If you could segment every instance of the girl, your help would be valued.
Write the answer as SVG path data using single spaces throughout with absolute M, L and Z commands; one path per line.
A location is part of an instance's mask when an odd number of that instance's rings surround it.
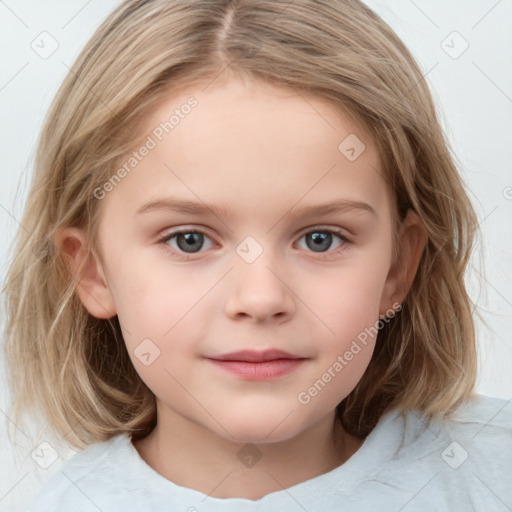
M 23 410 L 41 411 L 57 435 L 79 450 L 42 488 L 29 510 L 149 510 L 272 511 L 283 510 L 504 510 L 512 508 L 510 485 L 512 427 L 510 403 L 474 395 L 476 354 L 472 307 L 463 279 L 478 224 L 437 119 L 430 93 L 416 62 L 391 29 L 360 1 L 130 0 L 121 4 L 96 31 L 59 90 L 43 129 L 36 158 L 36 170 L 5 288 L 8 312 L 6 354 L 17 422 Z

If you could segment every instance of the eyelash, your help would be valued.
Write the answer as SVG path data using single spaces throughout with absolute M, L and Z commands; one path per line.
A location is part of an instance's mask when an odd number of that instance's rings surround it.
M 315 253 L 314 251 L 307 251 L 320 255 L 322 259 L 327 259 L 338 256 L 339 254 L 348 250 L 348 246 L 351 242 L 343 233 L 341 230 L 332 229 L 328 229 L 322 226 L 313 226 L 306 232 L 301 235 L 299 239 L 312 233 L 328 233 L 333 234 L 339 237 L 343 243 L 339 247 L 332 251 Z M 163 245 L 164 249 L 178 255 L 185 261 L 196 259 L 194 256 L 201 252 L 188 254 L 180 252 L 168 245 L 168 242 L 173 238 L 181 234 L 202 234 L 210 238 L 205 232 L 192 228 L 190 229 L 181 229 L 168 234 L 159 239 L 157 243 Z

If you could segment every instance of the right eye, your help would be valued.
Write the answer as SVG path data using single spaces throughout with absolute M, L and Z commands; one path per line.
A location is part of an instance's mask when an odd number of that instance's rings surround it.
M 188 254 L 197 254 L 203 248 L 205 241 L 205 237 L 211 241 L 211 239 L 204 233 L 198 230 L 192 229 L 182 229 L 166 235 L 157 242 L 171 247 L 174 253 L 175 252 L 184 256 Z M 212 244 L 209 248 L 210 248 L 214 245 Z

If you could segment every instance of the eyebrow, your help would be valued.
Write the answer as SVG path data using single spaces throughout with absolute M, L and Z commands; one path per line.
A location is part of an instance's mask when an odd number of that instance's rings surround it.
M 136 214 L 142 214 L 154 211 L 173 211 L 193 215 L 198 215 L 213 214 L 218 217 L 224 217 L 229 218 L 231 212 L 224 207 L 198 202 L 171 197 L 164 198 L 153 200 L 143 205 L 137 210 Z M 367 203 L 360 201 L 355 201 L 344 199 L 341 199 L 320 205 L 314 205 L 291 209 L 287 214 L 296 217 L 304 217 L 316 215 L 326 215 L 332 213 L 348 211 L 359 211 L 369 213 L 376 217 L 378 216 L 374 208 Z

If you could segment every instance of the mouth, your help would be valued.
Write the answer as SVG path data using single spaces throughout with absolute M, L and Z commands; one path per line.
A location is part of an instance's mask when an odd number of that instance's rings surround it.
M 208 356 L 208 359 L 223 361 L 231 361 L 246 362 L 259 363 L 269 361 L 284 359 L 306 359 L 305 357 L 289 353 L 285 351 L 277 349 L 269 349 L 264 351 L 250 350 L 244 350 L 218 355 Z
M 271 349 L 272 350 L 261 351 L 247 350 L 212 356 L 207 358 L 216 366 L 245 380 L 272 380 L 286 375 L 299 368 L 308 358 L 286 352 L 281 350 Z

